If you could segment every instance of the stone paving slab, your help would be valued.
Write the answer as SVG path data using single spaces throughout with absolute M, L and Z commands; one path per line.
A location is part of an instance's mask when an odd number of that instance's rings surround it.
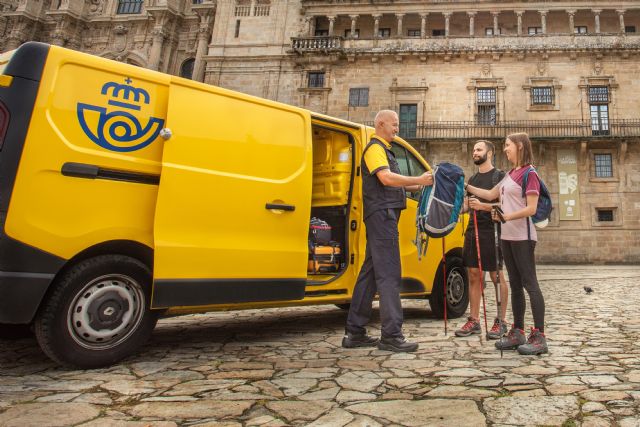
M 425 300 L 404 300 L 406 336 L 421 343 L 418 353 L 394 354 L 374 349 L 342 349 L 340 345 L 346 313 L 332 305 L 191 315 L 161 320 L 150 342 L 136 355 L 111 368 L 89 371 L 62 369 L 46 358 L 33 338 L 0 342 L 0 426 L 234 426 L 464 426 L 551 425 L 594 427 L 615 425 L 640 427 L 640 266 L 539 266 L 539 277 L 547 305 L 546 324 L 550 353 L 542 356 L 521 356 L 513 352 L 504 352 L 504 358 L 483 335 L 455 339 L 453 331 L 464 319 L 449 320 L 449 335 L 444 334 L 443 321 L 433 318 Z M 487 300 L 488 322 L 492 321 L 496 308 L 490 291 Z M 375 317 L 370 332 L 379 335 L 379 319 Z M 595 291 L 590 295 L 582 290 L 586 284 Z M 527 325 L 533 323 L 528 312 Z

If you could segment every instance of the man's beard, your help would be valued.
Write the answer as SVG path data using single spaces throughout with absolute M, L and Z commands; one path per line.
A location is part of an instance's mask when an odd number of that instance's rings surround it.
M 487 154 L 485 154 L 485 155 L 477 159 L 473 158 L 475 159 L 473 160 L 475 165 L 480 165 L 484 163 L 487 159 Z

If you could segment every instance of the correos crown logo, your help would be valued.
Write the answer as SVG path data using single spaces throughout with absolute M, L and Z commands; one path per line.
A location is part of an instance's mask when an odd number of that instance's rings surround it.
M 145 126 L 141 124 L 139 118 L 133 115 L 130 111 L 140 111 L 143 105 L 150 103 L 150 95 L 145 89 L 133 87 L 131 78 L 125 78 L 125 85 L 114 82 L 107 82 L 102 86 L 101 93 L 110 97 L 107 104 L 112 107 L 109 112 L 107 107 L 82 103 L 77 103 L 77 114 L 80 126 L 84 132 L 94 143 L 106 149 L 119 152 L 129 152 L 142 149 L 154 141 L 158 136 L 165 120 L 151 116 Z

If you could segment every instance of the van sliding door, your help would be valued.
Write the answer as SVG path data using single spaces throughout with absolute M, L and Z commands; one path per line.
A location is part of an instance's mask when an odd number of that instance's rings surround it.
M 298 109 L 195 83 L 173 81 L 170 89 L 167 126 L 173 134 L 165 144 L 154 228 L 155 246 L 153 306 L 159 307 L 225 304 L 248 302 L 303 299 L 306 279 L 308 222 L 310 214 L 312 170 L 311 123 L 308 113 Z

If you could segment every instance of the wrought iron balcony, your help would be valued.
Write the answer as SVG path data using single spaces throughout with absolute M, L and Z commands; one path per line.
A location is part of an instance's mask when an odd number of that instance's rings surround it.
M 298 53 L 307 52 L 325 52 L 338 51 L 342 50 L 341 43 L 342 45 L 342 38 L 338 36 L 319 36 L 317 37 L 298 37 L 292 38 L 292 49 Z
M 552 139 L 566 139 L 619 138 L 640 137 L 640 119 L 632 119 L 610 120 L 606 122 L 594 123 L 588 120 L 572 120 L 537 120 L 507 121 L 499 122 L 494 125 L 482 124 L 466 121 L 449 121 L 401 122 L 399 136 L 408 140 L 450 140 L 473 139 L 502 139 L 509 134 L 519 132 L 527 132 L 531 138 Z M 366 125 L 373 126 L 373 122 Z

